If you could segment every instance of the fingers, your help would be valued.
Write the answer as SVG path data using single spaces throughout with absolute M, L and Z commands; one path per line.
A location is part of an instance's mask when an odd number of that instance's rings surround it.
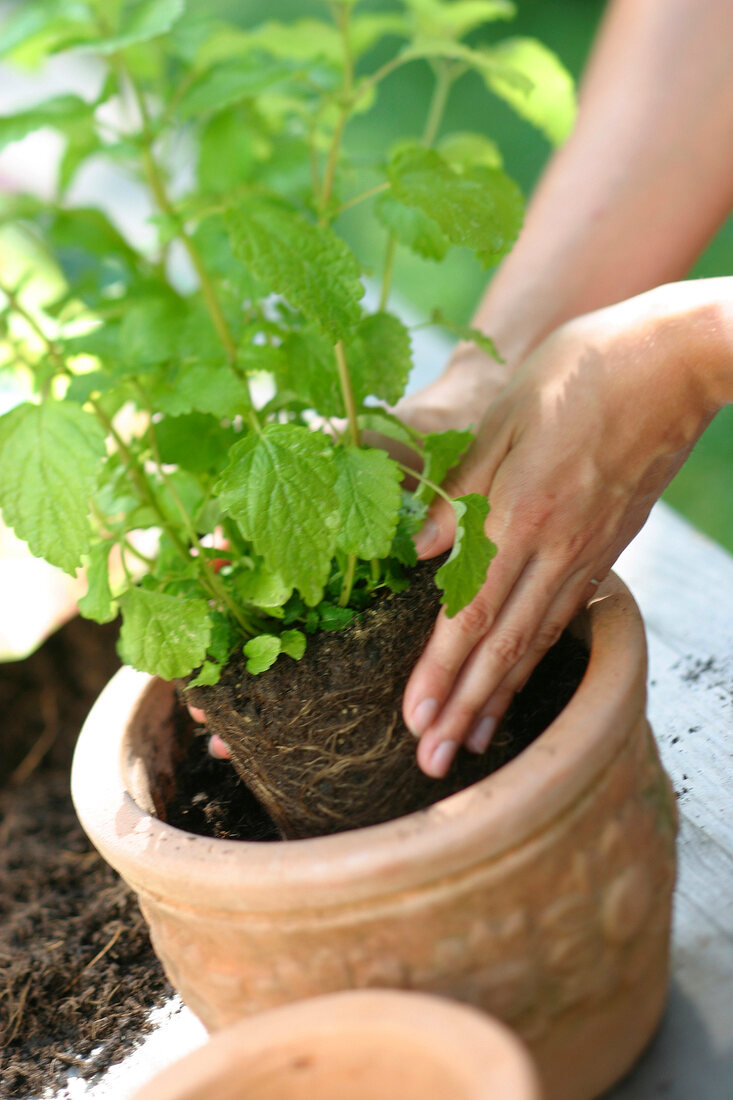
M 230 759 L 231 754 L 223 741 L 218 735 L 215 734 L 210 737 L 208 744 L 208 750 L 210 755 L 217 759 Z M 192 719 L 197 725 L 206 727 L 206 717 L 205 713 L 202 709 L 189 704 L 187 708 Z
M 484 752 L 514 695 L 524 684 L 545 653 L 556 641 L 589 591 L 590 570 L 588 566 L 578 567 L 568 575 L 560 575 L 557 568 L 546 565 L 541 568 L 531 563 L 523 572 L 493 623 L 482 633 L 476 631 L 472 645 L 459 670 L 452 678 L 443 674 L 444 653 L 456 647 L 455 621 L 441 619 L 413 674 L 405 696 L 421 718 L 431 713 L 430 723 L 423 728 L 418 747 L 418 764 L 429 776 L 440 777 L 446 774 L 461 743 L 476 753 Z M 423 700 L 413 703 L 431 684 L 432 706 L 419 709 Z M 468 647 L 464 638 L 460 649 L 464 654 Z

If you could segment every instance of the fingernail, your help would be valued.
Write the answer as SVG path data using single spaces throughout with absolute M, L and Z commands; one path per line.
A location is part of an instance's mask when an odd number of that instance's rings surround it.
M 200 708 L 193 706 L 189 706 L 188 708 L 190 715 L 194 722 L 200 725 L 205 725 L 206 721 L 205 712 Z
M 477 754 L 483 753 L 487 748 L 496 730 L 497 722 L 495 718 L 490 716 L 484 716 L 477 724 L 465 742 L 465 747 L 471 752 Z
M 419 737 L 425 732 L 432 723 L 438 712 L 439 708 L 439 704 L 437 700 L 433 698 L 426 698 L 421 701 L 414 710 L 409 727 L 410 731 L 414 736 Z
M 209 755 L 216 759 L 230 759 L 230 753 L 226 745 L 220 737 L 214 734 L 211 737 L 208 744 L 208 749 Z
M 431 757 L 429 763 L 430 774 L 436 778 L 441 778 L 446 775 L 455 756 L 458 746 L 455 741 L 447 740 L 438 744 Z
M 437 538 L 439 533 L 439 528 L 436 522 L 432 518 L 427 518 L 419 532 L 415 535 L 414 542 L 418 556 L 429 551 L 430 548 Z

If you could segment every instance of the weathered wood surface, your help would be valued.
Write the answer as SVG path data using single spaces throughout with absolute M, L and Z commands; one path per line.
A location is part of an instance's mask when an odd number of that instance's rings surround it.
M 679 873 L 676 895 L 672 963 L 673 977 L 667 1011 L 657 1038 L 627 1080 L 610 1093 L 608 1100 L 733 1100 L 733 558 L 693 529 L 662 504 L 656 507 L 647 525 L 615 566 L 634 594 L 645 618 L 649 650 L 649 714 L 665 765 L 677 791 L 680 816 Z

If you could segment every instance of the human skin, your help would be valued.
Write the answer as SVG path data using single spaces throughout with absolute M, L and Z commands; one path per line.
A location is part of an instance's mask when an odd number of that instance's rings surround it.
M 733 206 L 733 178 L 728 151 L 733 115 L 733 71 L 729 58 L 733 11 L 727 0 L 616 0 L 609 8 L 581 88 L 579 117 L 572 137 L 551 162 L 533 198 L 519 242 L 495 276 L 473 323 L 492 336 L 506 362 L 501 369 L 471 345 L 461 345 L 440 380 L 399 405 L 399 413 L 417 426 L 431 430 L 475 422 L 477 408 L 485 409 L 475 445 L 445 486 L 451 492 L 482 491 L 492 502 L 487 531 L 500 548 L 477 598 L 451 621 L 442 614 L 406 688 L 403 711 L 406 723 L 420 739 L 417 761 L 429 775 L 445 775 L 459 744 L 483 752 L 514 693 L 589 592 L 589 580 L 601 578 L 636 531 L 718 407 L 731 399 L 723 379 L 730 367 L 729 318 L 730 280 L 712 280 L 675 286 Z M 417 542 L 421 558 L 432 557 L 453 544 L 453 511 L 438 499 Z M 634 297 L 656 285 L 655 297 Z M 600 308 L 633 299 L 611 311 Z

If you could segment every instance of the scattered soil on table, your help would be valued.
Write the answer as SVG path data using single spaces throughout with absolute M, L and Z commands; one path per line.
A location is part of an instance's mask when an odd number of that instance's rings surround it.
M 583 675 L 588 662 L 586 645 L 566 631 L 539 665 L 522 692 L 517 695 L 486 753 L 478 757 L 461 749 L 448 781 L 429 780 L 414 766 L 415 740 L 410 738 L 408 748 L 419 788 L 421 805 L 425 806 L 488 775 L 515 757 L 543 731 L 569 702 Z M 205 737 L 196 735 L 193 725 L 182 711 L 177 724 L 178 749 L 176 754 L 179 760 L 171 795 L 160 808 L 160 816 L 170 824 L 200 835 L 231 839 L 274 841 L 281 839 L 280 831 L 256 797 L 238 778 L 229 762 L 214 759 L 208 754 Z M 286 671 L 292 674 L 294 665 L 282 663 Z
M 125 1057 L 143 1035 L 149 1010 L 173 994 L 154 955 L 135 897 L 94 850 L 78 825 L 69 794 L 70 761 L 78 731 L 97 694 L 120 664 L 115 652 L 115 629 L 76 619 L 58 632 L 29 659 L 0 665 L 0 705 L 3 717 L 0 738 L 0 876 L 0 1095 L 3 1100 L 23 1100 L 62 1088 L 71 1069 L 87 1079 Z

